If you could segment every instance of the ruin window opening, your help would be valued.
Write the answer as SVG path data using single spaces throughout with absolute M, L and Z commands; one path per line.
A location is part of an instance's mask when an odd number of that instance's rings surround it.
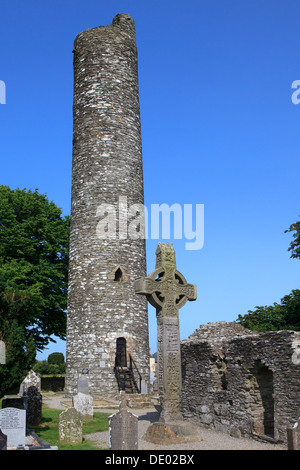
M 221 357 L 218 354 L 214 359 L 212 366 L 212 371 L 214 378 L 214 382 L 218 390 L 227 390 L 227 386 L 228 387 L 226 374 L 227 368 L 227 363 L 226 359 Z

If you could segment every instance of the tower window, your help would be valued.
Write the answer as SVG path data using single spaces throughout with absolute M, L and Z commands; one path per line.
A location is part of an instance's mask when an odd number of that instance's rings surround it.
M 121 282 L 123 279 L 123 273 L 121 269 L 122 268 L 118 268 L 115 272 L 114 281 Z
M 121 265 L 118 265 L 107 275 L 108 279 L 112 280 L 116 282 L 124 282 L 128 281 L 130 276 Z

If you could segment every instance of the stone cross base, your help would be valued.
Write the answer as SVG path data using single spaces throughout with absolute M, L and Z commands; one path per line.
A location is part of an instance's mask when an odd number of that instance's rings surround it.
M 188 442 L 202 441 L 202 438 L 198 432 L 198 428 L 191 423 L 184 421 L 180 421 L 167 424 L 160 422 L 151 423 L 142 439 L 152 443 L 157 444 L 163 445 L 174 444 L 178 444 Z

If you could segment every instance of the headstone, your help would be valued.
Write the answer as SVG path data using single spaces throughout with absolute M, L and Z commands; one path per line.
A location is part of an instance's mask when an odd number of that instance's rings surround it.
M 84 393 L 79 392 L 77 395 L 73 396 L 72 401 L 73 407 L 80 413 L 81 413 L 83 419 L 92 419 L 93 417 L 93 397 Z
M 41 423 L 42 415 L 42 396 L 40 392 L 38 391 L 36 387 L 32 386 L 29 386 L 26 393 L 27 403 L 27 408 L 26 423 L 29 425 L 33 425 L 35 426 L 40 424 Z
M 89 383 L 88 378 L 86 374 L 79 376 L 77 388 L 78 392 L 79 394 L 79 392 L 84 394 L 89 395 Z
M 7 450 L 7 435 L 3 434 L 0 428 L 0 451 L 3 450 Z
M 60 444 L 65 444 L 76 445 L 82 443 L 82 419 L 81 415 L 74 407 L 70 407 L 59 415 L 59 438 Z
M 131 413 L 127 411 L 126 400 L 126 394 L 123 390 L 120 393 L 121 400 L 118 412 L 114 414 L 109 417 L 109 446 L 111 450 L 138 450 L 138 417 Z
M 145 278 L 136 279 L 135 287 L 136 293 L 145 295 L 150 303 L 156 308 L 157 322 L 157 342 L 158 364 L 158 380 L 159 392 L 162 409 L 160 417 L 160 421 L 167 422 L 182 420 L 181 407 L 181 387 L 182 381 L 179 326 L 179 317 L 178 310 L 189 300 L 197 300 L 196 286 L 187 283 L 185 278 L 176 268 L 175 253 L 172 244 L 159 243 L 156 252 L 156 269 Z
M 13 408 L 5 408 L 0 410 L 0 428 L 2 432 L 7 436 L 7 448 L 13 447 L 15 448 L 19 446 L 25 447 L 26 427 L 26 411 L 21 409 Z
M 0 341 L 0 366 L 2 363 L 2 365 L 6 364 L 6 346 L 4 341 Z
M 21 395 L 22 395 L 26 392 L 28 388 L 32 386 L 36 387 L 39 392 L 41 391 L 41 380 L 38 374 L 33 371 L 34 370 L 30 370 L 26 376 L 21 384 L 20 389 Z
M 300 450 L 300 417 L 297 422 L 291 427 L 287 427 L 287 444 L 288 450 Z
M 293 427 L 288 427 L 287 430 L 287 446 L 288 450 L 298 450 L 297 436 L 296 431 Z
M 5 408 L 11 408 L 25 409 L 26 411 L 27 407 L 27 397 L 12 396 L 6 397 L 8 396 L 5 396 L 2 401 L 2 409 Z

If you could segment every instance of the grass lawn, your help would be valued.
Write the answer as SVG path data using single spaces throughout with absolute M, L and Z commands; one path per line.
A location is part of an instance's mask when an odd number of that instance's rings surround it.
M 100 450 L 90 441 L 88 441 L 83 438 L 82 444 L 74 446 L 70 445 L 60 445 L 59 440 L 59 429 L 58 431 L 59 416 L 62 410 L 51 409 L 43 406 L 42 413 L 42 423 L 38 426 L 34 427 L 30 427 L 43 441 L 52 445 L 57 446 L 59 450 Z M 105 413 L 94 413 L 94 417 L 95 418 L 83 421 L 83 435 L 108 430 L 108 418 L 109 414 Z

